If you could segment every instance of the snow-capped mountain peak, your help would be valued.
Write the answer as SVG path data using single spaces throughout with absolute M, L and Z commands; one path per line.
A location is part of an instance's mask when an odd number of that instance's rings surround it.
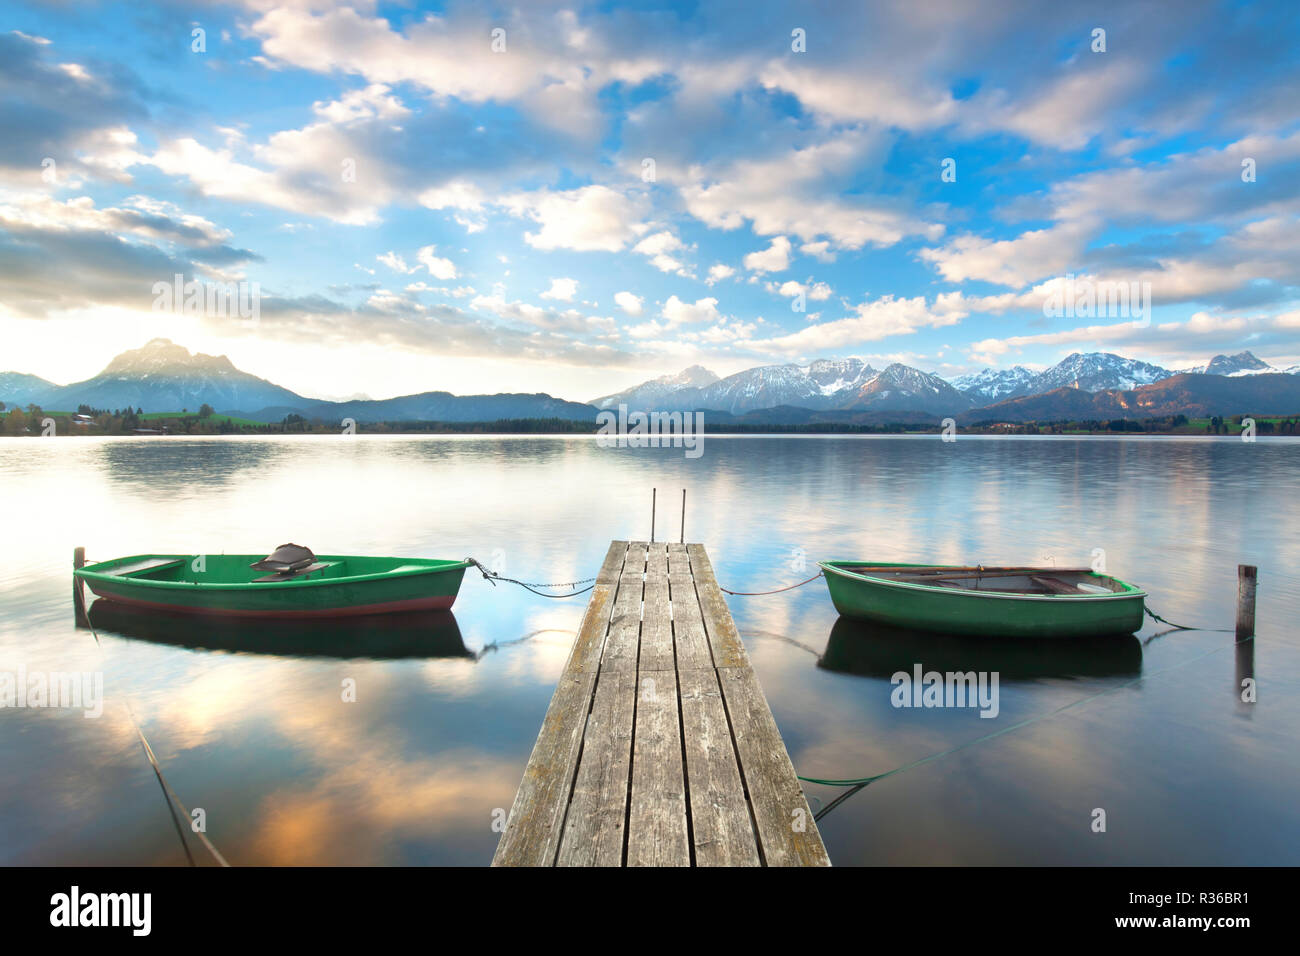
M 1168 378 L 1175 373 L 1159 366 L 1109 353 L 1073 353 L 1029 382 L 1029 394 L 1039 394 L 1063 387 L 1071 387 L 1090 392 L 1112 389 L 1128 390 Z
M 1019 365 L 1006 369 L 986 368 L 980 372 L 959 376 L 950 380 L 950 384 L 975 400 L 990 403 L 1026 394 L 1031 383 L 1038 373 Z
M 676 374 L 669 374 L 661 376 L 653 380 L 655 383 L 667 386 L 702 387 L 718 381 L 720 377 L 711 371 L 698 365 L 693 365 Z
M 1182 370 L 1184 373 L 1224 375 L 1229 376 L 1275 372 L 1279 371 L 1247 350 L 1234 355 L 1218 354 L 1205 366 L 1198 366 Z
M 835 360 L 817 360 L 803 368 L 803 372 L 817 385 L 823 396 L 831 396 L 846 390 L 859 388 L 880 373 L 859 359 L 848 358 Z

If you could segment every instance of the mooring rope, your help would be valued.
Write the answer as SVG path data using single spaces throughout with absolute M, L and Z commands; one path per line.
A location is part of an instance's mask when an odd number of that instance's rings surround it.
M 191 853 L 172 803 L 181 810 L 186 820 L 193 820 L 190 812 L 166 780 L 155 754 L 140 726 L 128 699 L 124 697 L 122 702 L 145 753 L 164 793 L 168 800 L 168 808 L 190 866 L 197 866 Z M 82 619 L 90 630 L 98 648 L 103 656 L 104 648 L 96 629 L 90 621 L 83 599 L 78 594 L 77 601 Z M 230 867 L 229 862 L 225 859 L 202 831 L 194 831 L 206 848 L 221 867 Z
M 1144 606 L 1144 612 L 1154 620 L 1168 625 L 1175 630 L 1188 631 L 1202 631 L 1214 633 L 1230 633 L 1236 629 L 1230 628 L 1212 628 L 1193 626 L 1189 626 L 1177 624 L 1155 613 L 1148 608 Z
M 817 574 L 805 580 L 792 585 L 767 591 L 753 592 L 746 592 L 734 591 L 718 585 L 721 591 L 736 596 L 761 596 L 784 592 L 803 586 L 812 582 L 823 576 L 823 572 L 819 571 Z
M 535 589 L 543 587 L 571 587 L 595 581 L 597 577 L 592 577 L 578 581 L 550 584 L 528 583 L 516 579 L 505 577 L 494 572 L 472 557 L 467 557 L 465 561 L 478 569 L 485 579 L 494 585 L 499 581 L 518 585 L 533 593 L 546 598 L 561 599 L 572 597 L 585 593 L 593 589 L 595 585 L 592 583 L 587 587 L 564 594 L 549 594 Z
M 1118 692 L 1141 682 L 1189 665 L 1254 639 L 1253 635 L 1226 647 L 1221 647 L 1149 674 L 1142 675 L 1111 688 L 1070 702 L 1049 712 L 1028 718 L 943 751 L 910 762 L 885 772 L 865 777 L 840 779 L 817 778 L 798 775 L 798 779 L 806 782 L 830 786 L 847 787 L 863 786 L 926 764 L 1029 725 L 1052 717 L 1070 709 Z

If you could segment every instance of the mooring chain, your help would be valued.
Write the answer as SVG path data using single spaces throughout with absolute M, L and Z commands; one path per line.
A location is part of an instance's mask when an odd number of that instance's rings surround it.
M 558 583 L 529 583 L 497 574 L 472 557 L 467 557 L 465 561 L 478 569 L 485 579 L 495 586 L 497 581 L 515 584 L 523 587 L 533 593 L 546 598 L 559 599 L 568 598 L 582 594 L 593 589 L 595 583 L 590 583 L 588 587 L 565 594 L 549 594 L 535 589 L 537 588 L 574 587 L 596 581 L 596 577 L 592 577 L 578 581 Z
M 812 582 L 823 576 L 823 572 L 819 571 L 817 574 L 805 580 L 792 585 L 767 591 L 755 592 L 746 592 L 734 591 L 718 585 L 721 591 L 736 596 L 759 596 L 779 593 L 801 587 Z

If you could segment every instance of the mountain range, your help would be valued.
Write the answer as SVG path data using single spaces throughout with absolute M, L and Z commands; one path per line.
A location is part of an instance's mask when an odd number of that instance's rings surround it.
M 1110 353 L 1074 353 L 1040 373 L 1020 366 L 965 375 L 949 380 L 897 362 L 879 370 L 856 358 L 754 367 L 723 378 L 697 365 L 582 404 L 539 393 L 456 396 L 440 390 L 381 400 L 328 401 L 306 397 L 236 368 L 226 356 L 194 354 L 166 339 L 158 339 L 117 356 L 96 377 L 63 386 L 20 372 L 0 372 L 0 402 L 69 411 L 83 404 L 106 409 L 137 407 L 150 411 L 196 411 L 206 403 L 218 412 L 270 423 L 291 414 L 320 420 L 469 422 L 519 418 L 555 418 L 583 421 L 622 404 L 641 411 L 710 411 L 716 423 L 795 424 L 812 422 L 913 423 L 952 417 L 964 422 L 1007 422 L 1148 417 L 1178 414 L 1292 414 L 1300 410 L 1300 367 L 1277 370 L 1248 351 L 1215 357 L 1204 366 L 1176 371 Z
M 1236 377 L 1269 373 L 1292 374 L 1300 368 L 1276 369 L 1247 351 L 1234 355 L 1218 355 L 1206 366 L 1176 371 L 1110 353 L 1074 353 L 1040 373 L 1018 366 L 1007 369 L 989 369 L 949 380 L 897 363 L 879 371 L 857 359 L 821 360 L 804 366 L 793 364 L 755 367 L 721 379 L 696 366 L 690 378 L 675 385 L 666 377 L 590 401 L 597 409 L 614 408 L 620 404 L 668 411 L 706 409 L 742 416 L 787 405 L 814 411 L 883 412 L 909 411 L 945 415 L 990 407 L 1014 399 L 1045 394 L 1064 388 L 1089 393 L 1133 390 L 1185 374 Z
M 197 411 L 205 403 L 220 413 L 266 422 L 282 420 L 288 413 L 330 421 L 351 417 L 359 421 L 490 421 L 512 418 L 557 418 L 581 420 L 594 419 L 595 410 L 584 404 L 557 399 L 545 394 L 508 394 L 457 396 L 439 390 L 384 400 L 325 401 L 304 396 L 236 368 L 227 357 L 194 353 L 161 337 L 114 358 L 102 372 L 85 381 L 60 386 L 38 377 L 15 372 L 0 372 L 0 400 L 11 405 L 37 404 L 46 409 L 73 411 L 83 404 L 99 409 L 142 408 L 146 411 Z

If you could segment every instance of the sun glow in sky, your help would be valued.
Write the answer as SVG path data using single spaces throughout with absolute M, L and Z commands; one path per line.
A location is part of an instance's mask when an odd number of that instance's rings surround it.
M 537 390 L 580 401 L 698 363 L 722 375 L 755 365 L 856 355 L 879 365 L 897 360 L 947 377 L 989 366 L 1047 366 L 1072 351 L 1109 350 L 1178 369 L 1246 348 L 1280 368 L 1300 361 L 1300 8 L 1290 2 L 1093 3 L 682 3 L 379 4 L 365 0 L 248 0 L 189 5 L 139 2 L 0 6 L 0 367 L 65 383 L 95 375 L 113 355 L 161 335 L 312 397 L 380 396 L 439 389 L 460 393 Z M 257 282 L 262 294 L 259 321 L 155 313 L 153 285 L 179 274 L 206 282 Z M 1071 274 L 1099 282 L 1151 283 L 1152 320 L 1042 312 L 1052 284 Z

